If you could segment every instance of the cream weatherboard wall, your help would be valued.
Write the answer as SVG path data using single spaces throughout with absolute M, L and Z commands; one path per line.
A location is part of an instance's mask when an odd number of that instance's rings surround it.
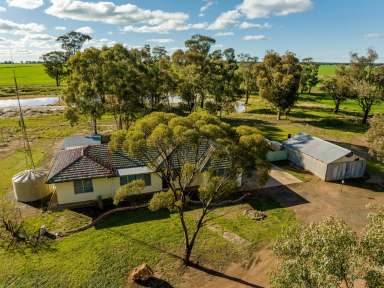
M 100 197 L 103 199 L 113 198 L 115 193 L 116 189 L 120 187 L 120 177 L 115 177 L 111 178 L 96 178 L 92 179 L 93 187 L 93 192 L 85 193 L 75 193 L 74 188 L 74 181 L 58 183 L 54 184 L 56 189 L 57 201 L 59 205 L 74 204 L 89 201 L 95 201 Z M 151 186 L 144 187 L 143 193 L 157 192 L 162 190 L 162 180 L 157 174 L 153 173 L 151 175 Z

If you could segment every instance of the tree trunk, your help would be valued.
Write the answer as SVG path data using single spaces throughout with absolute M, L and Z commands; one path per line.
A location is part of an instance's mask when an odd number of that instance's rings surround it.
M 185 222 L 184 217 L 183 211 L 180 211 L 179 209 L 179 216 L 180 220 L 184 235 L 185 246 L 184 250 L 184 254 L 183 261 L 186 266 L 190 265 L 190 258 L 192 250 L 192 248 L 189 243 L 189 238 L 188 229 Z
M 56 76 L 56 86 L 59 87 L 60 85 L 59 74 L 57 71 Z
M 335 103 L 334 113 L 337 114 L 339 111 L 340 105 L 340 101 L 338 100 L 336 100 Z
M 187 243 L 185 248 L 183 260 L 185 266 L 190 266 L 191 262 L 190 259 L 192 251 L 193 246 L 192 246 L 188 244 Z
M 247 105 L 249 100 L 249 92 L 246 92 L 246 96 L 245 105 Z
M 95 115 L 93 115 L 92 118 L 93 133 L 94 135 L 98 135 L 97 126 L 97 120 Z
M 309 86 L 309 92 L 308 90 L 309 95 L 311 95 L 312 87 L 313 86 Z
M 370 110 L 371 109 L 368 108 L 364 109 L 364 115 L 362 120 L 362 124 L 367 124 L 368 120 L 368 118 Z
M 205 96 L 203 95 L 201 95 L 201 100 L 200 107 L 203 108 L 204 108 Z
M 277 120 L 281 120 L 281 112 L 282 111 L 278 110 L 277 115 Z

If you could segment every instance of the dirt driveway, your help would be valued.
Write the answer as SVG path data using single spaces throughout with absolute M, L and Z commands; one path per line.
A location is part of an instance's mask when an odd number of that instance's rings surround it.
M 384 192 L 373 192 L 372 190 L 350 186 L 324 182 L 314 177 L 310 182 L 294 184 L 286 186 L 269 188 L 255 193 L 264 193 L 273 196 L 282 206 L 292 210 L 296 213 L 298 220 L 304 223 L 316 222 L 328 216 L 333 216 L 343 218 L 357 233 L 361 232 L 366 222 L 367 215 L 371 209 L 367 208 L 368 204 L 375 204 L 384 205 Z M 209 273 L 191 268 L 189 272 L 183 277 L 185 280 L 183 287 L 202 287 L 206 288 L 213 287 L 227 288 L 248 287 L 269 287 L 268 282 L 268 273 L 274 265 L 276 260 L 274 257 L 270 247 L 263 247 L 257 251 L 242 263 L 233 263 L 228 266 L 226 270 L 222 273 L 216 271 Z
M 370 204 L 384 205 L 384 192 L 374 192 L 374 191 L 345 184 L 324 182 L 314 176 L 310 182 L 289 185 L 287 186 L 269 190 L 265 190 L 261 193 L 266 193 L 273 196 L 282 206 L 292 210 L 296 213 L 296 217 L 301 221 L 305 223 L 316 222 L 327 216 L 333 216 L 341 218 L 356 231 L 360 232 L 366 222 L 367 215 L 370 211 L 367 206 Z

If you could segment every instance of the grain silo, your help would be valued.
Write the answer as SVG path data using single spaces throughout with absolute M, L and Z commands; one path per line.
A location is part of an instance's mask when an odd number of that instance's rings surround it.
M 14 195 L 16 200 L 22 202 L 31 202 L 45 198 L 51 194 L 50 186 L 45 183 L 47 174 L 42 170 L 30 169 L 32 170 L 26 170 L 19 173 L 15 175 L 12 179 Z

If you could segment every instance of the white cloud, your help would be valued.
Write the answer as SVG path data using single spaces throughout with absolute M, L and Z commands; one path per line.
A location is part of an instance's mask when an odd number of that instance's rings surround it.
M 264 35 L 247 35 L 243 37 L 243 40 L 250 41 L 269 40 L 267 39 L 269 38 Z
M 279 16 L 284 16 L 293 13 L 303 12 L 313 7 L 312 0 L 242 0 L 244 1 L 233 9 L 225 12 L 218 16 L 214 22 L 208 26 L 208 30 L 219 30 L 237 26 L 242 29 L 259 28 L 270 28 L 269 23 L 268 26 L 246 22 L 239 23 L 241 18 L 253 19 L 258 18 L 263 18 L 276 15 Z
M 166 34 L 170 31 L 184 31 L 192 29 L 204 29 L 209 25 L 206 23 L 198 23 L 194 24 L 180 23 L 179 22 L 170 20 L 159 25 L 153 26 L 148 25 L 136 26 L 130 25 L 126 26 L 121 30 L 124 32 L 148 33 L 155 33 Z
M 238 6 L 238 10 L 242 12 L 247 18 L 251 19 L 268 17 L 273 15 L 282 16 L 288 15 L 294 13 L 303 12 L 313 7 L 312 0 L 243 0 L 243 2 Z
M 0 12 L 5 12 L 7 9 L 4 7 L 0 6 Z
M 220 37 L 232 36 L 235 34 L 232 32 L 219 32 L 217 33 L 213 36 Z
M 203 1 L 206 3 L 200 8 L 200 12 L 199 15 L 201 17 L 203 17 L 208 9 L 214 4 L 214 0 L 207 0 Z
M 238 19 L 241 17 L 241 13 L 237 10 L 230 10 L 223 13 L 211 24 L 208 27 L 209 30 L 218 30 L 223 29 L 234 26 L 238 23 Z
M 118 5 L 112 2 L 89 2 L 78 0 L 51 0 L 51 6 L 44 11 L 50 15 L 65 19 L 69 19 L 83 21 L 92 21 L 118 25 L 123 28 L 123 31 L 130 32 L 150 32 L 165 33 L 171 30 L 181 30 L 192 29 L 193 25 L 185 23 L 190 18 L 188 14 L 181 12 L 167 12 L 160 10 L 155 10 L 143 9 L 135 5 L 127 3 L 128 4 Z
M 85 27 L 81 27 L 77 29 L 76 28 L 76 32 L 79 32 L 84 34 L 88 34 L 88 35 L 93 33 L 93 29 L 92 28 L 88 26 L 83 26 Z
M 27 40 L 27 39 L 30 40 L 45 41 L 56 40 L 56 37 L 52 36 L 48 34 L 29 34 L 25 36 L 24 39 Z
M 45 29 L 44 25 L 33 23 L 22 24 L 7 20 L 1 19 L 0 20 L 0 33 L 13 33 L 18 34 L 35 33 L 39 33 L 45 30 Z
M 174 40 L 169 38 L 157 38 L 155 39 L 148 39 L 147 41 L 149 42 L 160 43 L 162 44 L 174 42 Z
M 64 26 L 57 26 L 56 25 L 55 30 L 60 31 L 65 31 L 67 28 Z
M 384 38 L 384 33 L 368 33 L 364 35 L 364 38 L 368 38 L 375 39 Z
M 240 30 L 241 29 L 249 29 L 253 28 L 264 29 L 268 29 L 272 27 L 269 23 L 260 24 L 256 23 L 252 23 L 245 21 L 239 25 Z
M 16 61 L 27 60 L 37 60 L 44 54 L 50 51 L 55 50 L 60 50 L 60 44 L 55 41 L 56 37 L 46 34 L 30 33 L 26 34 L 22 37 L 19 35 L 9 35 L 6 39 L 0 40 L 0 60 L 2 61 L 11 59 Z
M 27 9 L 35 9 L 40 7 L 44 4 L 43 0 L 7 0 L 7 4 L 10 6 L 15 7 Z

